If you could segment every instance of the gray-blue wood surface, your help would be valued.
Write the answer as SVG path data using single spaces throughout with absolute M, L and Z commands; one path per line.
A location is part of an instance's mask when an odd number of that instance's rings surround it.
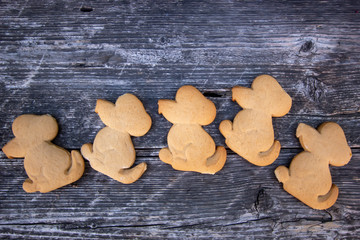
M 8 159 L 0 152 L 0 238 L 9 239 L 218 239 L 264 239 L 268 238 L 315 239 L 360 239 L 360 43 L 360 1 L 224 1 L 158 1 L 146 0 L 140 1 L 0 0 L 0 147 L 4 146 L 12 137 L 11 124 L 16 117 L 24 113 L 51 114 L 59 122 L 59 133 L 54 143 L 69 150 L 78 149 L 85 143 L 92 142 L 96 134 L 104 125 L 94 111 L 96 100 L 100 98 L 114 102 L 118 96 L 128 92 L 137 95 L 154 121 L 147 135 L 133 139 L 137 154 L 136 163 L 146 162 L 149 168 L 138 181 L 130 185 L 124 185 L 92 169 L 87 161 L 84 176 L 75 183 L 45 194 L 37 193 L 29 194 L 22 191 L 22 182 L 27 178 L 22 159 Z M 225 146 L 225 142 L 217 127 L 223 119 L 232 119 L 242 109 L 231 100 L 231 88 L 236 85 L 249 87 L 254 78 L 261 74 L 269 74 L 275 77 L 293 99 L 293 106 L 286 116 L 273 119 L 275 135 L 282 145 L 280 156 L 271 166 L 255 167 L 227 148 L 228 158 L 225 167 L 215 175 L 176 171 L 158 159 L 158 151 L 167 145 L 166 136 L 172 124 L 157 113 L 157 100 L 162 99 L 173 99 L 178 88 L 187 84 L 194 85 L 217 106 L 217 116 L 214 122 L 205 128 L 219 145 Z M 274 176 L 274 169 L 280 165 L 289 165 L 293 157 L 303 151 L 294 133 L 299 122 L 316 127 L 324 121 L 334 121 L 342 126 L 354 156 L 347 166 L 331 168 L 334 183 L 339 187 L 340 193 L 336 204 L 327 210 L 313 210 L 284 191 Z

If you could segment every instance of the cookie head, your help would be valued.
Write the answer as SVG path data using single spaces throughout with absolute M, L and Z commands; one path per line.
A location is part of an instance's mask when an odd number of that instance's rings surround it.
M 347 143 L 345 135 L 341 127 L 337 124 L 333 122 L 325 122 L 318 127 L 317 130 L 305 124 L 301 123 L 298 126 L 296 133 L 296 135 L 299 139 L 302 146 L 306 151 L 310 152 L 315 155 L 319 158 L 325 161 L 334 166 L 342 166 L 348 163 L 352 155 L 351 150 Z
M 158 110 L 159 114 L 163 114 L 166 119 L 174 124 L 194 124 L 207 125 L 214 121 L 216 114 L 216 109 L 214 103 L 202 95 L 200 91 L 194 87 L 189 85 L 179 88 L 176 94 L 175 101 L 171 100 L 159 100 L 158 103 L 159 108 Z
M 292 104 L 292 99 L 284 90 L 276 80 L 276 79 L 268 75 L 261 75 L 256 77 L 252 84 L 252 88 L 239 87 L 235 87 L 232 89 L 233 97 L 233 101 L 236 101 L 239 105 L 245 109 L 255 109 L 267 112 L 274 117 L 279 117 L 283 116 L 289 112 Z
M 27 114 L 19 116 L 15 119 L 12 125 L 12 130 L 15 136 L 16 137 L 6 144 L 2 149 L 5 154 L 10 158 L 25 157 L 26 149 L 40 142 L 45 141 L 49 141 L 53 140 L 56 136 L 58 131 L 58 126 L 56 120 L 52 116 L 48 115 L 38 115 Z
M 35 139 L 43 141 L 49 141 L 53 140 L 56 136 L 58 132 L 58 126 L 56 120 L 52 116 L 48 115 L 38 115 L 27 114 L 19 116 L 15 119 L 12 126 L 12 130 L 15 136 L 15 137 L 25 139 Z
M 319 126 L 318 130 L 321 135 L 321 141 L 324 147 L 324 150 L 320 149 L 315 149 L 312 151 L 321 151 L 324 157 L 325 158 L 329 159 L 330 164 L 334 166 L 343 166 L 347 164 L 350 160 L 352 156 L 351 150 L 347 143 L 347 141 L 343 129 L 337 124 L 333 122 L 326 122 Z
M 97 102 L 95 110 L 99 115 L 104 124 L 116 130 L 128 132 L 131 136 L 142 136 L 146 134 L 149 130 L 151 126 L 152 122 L 150 116 L 146 111 L 141 101 L 135 96 L 131 94 L 124 94 L 118 98 L 115 104 L 101 99 L 97 100 Z

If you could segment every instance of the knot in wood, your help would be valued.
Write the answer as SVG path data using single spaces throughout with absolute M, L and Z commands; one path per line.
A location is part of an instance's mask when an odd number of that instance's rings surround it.
M 300 52 L 305 52 L 303 53 L 309 52 L 314 49 L 314 45 L 315 45 L 313 41 L 311 40 L 309 40 L 305 42 L 301 47 L 299 51 Z
M 254 203 L 254 207 L 257 212 L 260 213 L 260 212 L 264 212 L 272 208 L 273 204 L 273 202 L 269 195 L 265 192 L 264 188 L 260 188 L 257 195 L 256 200 Z
M 325 95 L 325 84 L 318 80 L 318 78 L 314 76 L 307 76 L 306 79 L 306 86 L 307 92 L 309 99 L 315 102 L 320 102 Z

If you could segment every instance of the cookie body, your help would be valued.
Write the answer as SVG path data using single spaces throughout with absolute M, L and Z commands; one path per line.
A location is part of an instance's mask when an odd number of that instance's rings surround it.
M 3 151 L 9 158 L 18 157 L 24 157 L 24 167 L 29 178 L 23 183 L 23 189 L 27 192 L 35 192 L 37 191 L 45 193 L 56 189 L 76 181 L 81 177 L 84 171 L 84 163 L 83 159 L 78 151 L 72 151 L 71 154 L 64 149 L 49 142 L 57 135 L 58 127 L 55 119 L 49 115 L 44 115 L 40 116 L 28 114 L 17 117 L 13 124 L 13 130 L 15 138 L 3 147 Z
M 211 137 L 200 125 L 192 124 L 175 124 L 170 130 L 168 134 L 168 138 L 169 149 L 172 153 L 174 162 L 188 161 L 187 167 L 190 169 L 196 169 L 200 167 L 206 165 L 206 160 L 214 154 L 216 149 L 215 143 Z M 202 150 L 204 151 L 199 151 L 199 149 Z M 197 140 L 201 139 L 201 141 Z
M 93 147 L 93 154 L 90 161 L 91 167 L 100 172 L 106 175 L 111 176 L 118 172 L 122 169 L 126 169 L 131 167 L 135 161 L 135 150 L 129 134 L 125 132 L 114 131 L 109 127 L 105 127 L 99 131 L 94 140 Z
M 182 86 L 177 92 L 175 101 L 171 100 L 159 100 L 159 113 L 164 115 L 165 118 L 174 124 L 169 131 L 167 139 L 169 148 L 160 149 L 159 156 L 160 160 L 171 165 L 174 169 L 184 171 L 193 171 L 202 173 L 213 174 L 222 169 L 226 161 L 226 151 L 224 147 L 216 147 L 215 143 L 211 136 L 202 128 L 202 125 L 208 125 L 213 121 L 216 115 L 216 109 L 214 104 L 203 96 L 194 86 Z
M 142 163 L 132 168 L 135 161 L 135 150 L 130 136 L 141 136 L 147 133 L 151 126 L 151 118 L 146 112 L 144 107 L 140 100 L 135 96 L 131 94 L 124 94 L 117 99 L 116 104 L 103 100 L 98 100 L 95 110 L 99 115 L 101 119 L 107 126 L 100 130 L 95 137 L 93 144 L 86 144 L 81 147 L 81 152 L 85 158 L 89 161 L 92 168 L 122 183 L 129 184 L 135 182 L 145 172 L 147 167 L 146 163 Z
M 333 184 L 329 168 L 329 164 L 336 166 L 342 166 L 348 163 L 352 155 L 351 150 L 347 143 L 344 132 L 338 124 L 330 122 L 321 124 L 318 130 L 304 124 L 299 124 L 296 134 L 305 151 L 302 152 L 294 157 L 288 169 L 284 166 L 280 166 L 275 170 L 275 174 L 278 180 L 283 183 L 284 190 L 292 195 L 307 205 L 315 209 L 326 209 L 330 207 L 336 202 L 339 192 L 338 186 Z
M 225 120 L 221 122 L 219 129 L 223 136 L 228 147 L 241 156 L 253 164 L 259 166 L 266 166 L 274 162 L 278 156 L 281 148 L 280 143 L 274 139 L 274 132 L 272 122 L 272 117 L 279 117 L 284 115 L 289 112 L 292 104 L 292 98 L 285 92 L 274 78 L 268 75 L 260 75 L 252 82 L 252 88 L 239 87 L 237 86 L 232 89 L 233 101 L 235 101 L 244 109 L 236 115 L 233 121 Z

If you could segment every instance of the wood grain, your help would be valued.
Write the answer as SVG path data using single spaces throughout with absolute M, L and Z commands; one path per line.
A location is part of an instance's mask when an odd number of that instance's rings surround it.
M 360 212 L 358 187 L 359 178 L 352 173 L 359 171 L 359 150 L 354 150 L 354 156 L 348 165 L 340 168 L 331 168 L 334 183 L 341 189 L 337 203 L 327 211 L 312 210 L 285 192 L 276 180 L 273 171 L 278 165 L 287 164 L 300 151 L 296 150 L 283 150 L 278 160 L 269 167 L 255 168 L 235 154 L 230 154 L 223 170 L 214 175 L 203 175 L 198 173 L 175 171 L 155 157 L 138 157 L 137 162 L 147 162 L 149 166 L 148 170 L 140 180 L 130 185 L 123 185 L 91 169 L 87 163 L 85 174 L 78 182 L 46 194 L 27 194 L 20 188 L 26 176 L 22 167 L 22 160 L 10 160 L 1 158 L 1 209 L 2 220 L 0 226 L 2 236 L 11 236 L 18 239 L 25 235 L 34 238 L 43 237 L 51 239 L 59 236 L 71 238 L 82 237 L 88 238 L 97 237 L 118 238 L 122 237 L 137 238 L 157 237 L 176 237 L 216 238 L 231 237 L 242 238 L 250 235 L 255 238 L 291 237 L 300 234 L 304 238 L 324 238 L 349 237 L 359 235 L 360 222 L 358 217 Z
M 12 138 L 11 125 L 15 118 L 23 113 L 51 114 L 59 121 L 60 131 L 54 143 L 68 149 L 79 149 L 85 142 L 91 142 L 103 125 L 94 110 L 96 99 L 101 98 L 114 102 L 120 95 L 129 92 L 138 96 L 153 119 L 153 126 L 147 135 L 133 139 L 139 162 L 147 162 L 150 168 L 139 181 L 131 185 L 122 185 L 91 169 L 87 163 L 84 176 L 76 183 L 47 194 L 27 194 L 20 189 L 26 176 L 22 159 L 7 159 L 2 152 L 0 158 L 0 239 L 199 239 L 246 238 L 353 239 L 360 237 L 360 190 L 359 186 L 360 130 L 360 5 L 355 1 L 193 1 L 91 1 L 81 2 L 66 0 L 37 1 L 3 0 L 0 6 L 0 147 Z M 282 145 L 280 157 L 273 165 L 262 168 L 252 166 L 228 149 L 229 157 L 224 169 L 214 176 L 175 171 L 158 159 L 158 151 L 167 144 L 166 137 L 171 125 L 157 113 L 157 100 L 174 98 L 177 89 L 184 84 L 194 85 L 215 103 L 218 111 L 215 121 L 205 128 L 213 137 L 217 145 L 225 145 L 217 126 L 224 119 L 232 119 L 242 109 L 231 100 L 231 88 L 236 85 L 249 87 L 254 78 L 261 74 L 269 74 L 275 77 L 293 99 L 292 110 L 285 117 L 273 119 L 275 135 Z M 312 210 L 282 190 L 272 171 L 280 164 L 288 165 L 293 157 L 302 150 L 294 131 L 300 121 L 315 127 L 325 121 L 334 121 L 342 125 L 354 157 L 347 166 L 331 169 L 334 183 L 340 187 L 340 195 L 336 205 L 325 211 Z

